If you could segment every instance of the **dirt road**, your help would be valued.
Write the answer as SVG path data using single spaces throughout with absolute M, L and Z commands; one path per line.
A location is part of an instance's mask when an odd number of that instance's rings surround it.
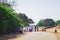
M 24 37 L 18 40 L 57 40 L 57 37 L 50 33 L 44 32 L 33 32 L 31 33 L 30 33 Z

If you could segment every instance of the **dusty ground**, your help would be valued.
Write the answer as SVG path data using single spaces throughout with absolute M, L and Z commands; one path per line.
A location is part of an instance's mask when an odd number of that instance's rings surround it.
M 52 28 L 46 29 L 48 33 L 49 32 L 56 36 L 58 40 L 60 40 L 60 28 L 58 27 L 54 27 Z M 57 31 L 57 33 L 54 32 L 55 28 Z

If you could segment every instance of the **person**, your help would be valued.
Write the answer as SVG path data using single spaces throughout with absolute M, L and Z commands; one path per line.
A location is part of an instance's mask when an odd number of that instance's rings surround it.
M 33 31 L 33 27 L 31 27 L 32 32 Z
M 55 28 L 55 33 L 57 33 L 57 30 Z
M 35 27 L 35 33 L 36 31 L 36 25 Z
M 32 32 L 32 29 L 29 29 L 29 32 Z
M 30 32 L 32 32 L 32 28 L 30 26 L 29 31 Z
M 23 31 L 22 27 L 19 27 L 18 29 L 19 33 L 23 33 Z

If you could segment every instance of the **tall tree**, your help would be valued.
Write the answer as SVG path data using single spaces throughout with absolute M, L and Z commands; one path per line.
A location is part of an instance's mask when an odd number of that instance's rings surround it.
M 25 26 L 27 26 L 32 23 L 34 23 L 33 20 L 28 18 L 25 14 L 24 14 L 21 13 L 17 14 L 19 18 L 21 18 L 25 24 Z

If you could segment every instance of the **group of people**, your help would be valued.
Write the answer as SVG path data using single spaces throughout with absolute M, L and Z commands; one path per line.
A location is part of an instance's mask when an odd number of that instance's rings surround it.
M 38 27 L 27 27 L 23 30 L 26 32 L 29 32 L 36 31 L 34 32 L 38 31 Z
M 23 33 L 23 28 L 21 27 L 19 27 L 18 30 L 19 33 Z
M 36 31 L 34 32 L 39 31 L 39 28 L 35 26 L 36 27 L 27 27 L 23 30 L 23 28 L 19 27 L 18 31 L 20 32 L 18 33 L 23 33 L 23 31 L 27 32 L 29 32 Z M 46 32 L 46 30 L 44 29 L 42 29 L 42 33 L 43 31 Z M 57 33 L 57 30 L 55 28 L 54 32 Z
M 25 29 L 24 29 L 21 27 L 19 27 L 18 30 L 19 33 L 28 32 L 32 32 L 33 31 L 33 27 L 25 27 Z
M 32 32 L 33 31 L 33 27 L 26 27 L 25 30 L 27 32 Z

